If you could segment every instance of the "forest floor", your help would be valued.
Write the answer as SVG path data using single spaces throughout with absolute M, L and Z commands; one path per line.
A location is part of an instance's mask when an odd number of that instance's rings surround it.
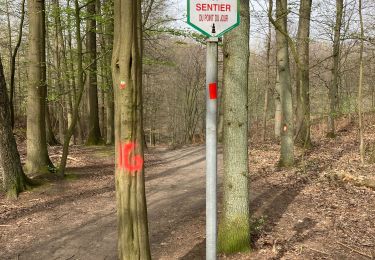
M 297 166 L 290 169 L 279 169 L 277 165 L 279 146 L 270 141 L 265 142 L 251 141 L 250 146 L 250 206 L 252 217 L 252 252 L 228 256 L 220 255 L 221 259 L 372 259 L 375 254 L 375 206 L 374 178 L 375 166 L 369 157 L 364 165 L 360 165 L 356 126 L 343 118 L 338 125 L 338 134 L 335 140 L 324 137 L 323 128 L 318 125 L 313 127 L 314 147 L 305 153 L 297 148 Z M 37 177 L 41 179 L 46 178 L 45 184 L 23 193 L 17 201 L 7 201 L 0 193 L 0 259 L 90 259 L 116 259 L 116 212 L 114 182 L 114 160 L 113 147 L 91 147 L 73 146 L 70 155 L 68 174 L 64 180 L 52 177 Z M 205 243 L 205 146 L 191 146 L 176 150 L 159 147 L 151 149 L 146 153 L 146 184 L 151 248 L 153 259 L 204 259 Z M 366 119 L 366 132 L 367 154 L 371 154 L 375 143 L 375 119 L 370 117 Z M 61 153 L 61 147 L 52 147 L 49 152 L 56 163 Z M 219 184 L 222 176 L 222 156 L 219 154 Z

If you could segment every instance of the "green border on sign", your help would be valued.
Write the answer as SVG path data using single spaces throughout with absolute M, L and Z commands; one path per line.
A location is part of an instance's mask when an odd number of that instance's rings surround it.
M 226 33 L 230 31 L 236 27 L 240 24 L 240 2 L 241 1 L 237 0 L 237 22 L 233 25 L 224 31 L 217 35 L 213 36 L 212 34 L 205 31 L 200 28 L 194 24 L 190 22 L 190 0 L 187 0 L 187 22 L 190 26 L 194 28 L 203 34 L 208 37 L 218 37 L 218 38 L 222 36 Z

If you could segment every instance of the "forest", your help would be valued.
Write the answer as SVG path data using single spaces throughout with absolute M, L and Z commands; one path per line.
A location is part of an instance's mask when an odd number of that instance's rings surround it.
M 123 260 L 170 259 L 349 259 L 358 260 L 375 258 L 375 147 L 375 58 L 375 2 L 370 0 L 28 0 L 0 0 L 0 259 L 119 259 Z M 236 7 L 238 23 L 215 38 L 191 22 L 190 11 L 223 13 L 220 22 L 229 22 Z M 214 14 L 201 19 L 215 32 Z M 213 54 L 217 62 L 210 62 Z

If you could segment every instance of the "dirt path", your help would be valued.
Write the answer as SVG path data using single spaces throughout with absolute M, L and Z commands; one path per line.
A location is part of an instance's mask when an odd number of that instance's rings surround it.
M 66 181 L 59 181 L 23 194 L 14 206 L 0 202 L 0 241 L 5 250 L 0 250 L 0 259 L 58 259 L 116 259 L 116 216 L 113 175 L 112 155 L 107 148 L 95 148 L 94 152 L 87 148 L 77 148 L 72 151 L 71 157 L 77 161 L 85 164 L 81 167 L 72 168 L 68 171 L 72 180 Z M 147 173 L 146 178 L 151 248 L 154 259 L 174 259 L 184 257 L 197 244 L 204 240 L 204 227 L 205 187 L 204 166 L 205 151 L 203 146 L 196 146 L 173 151 L 154 150 L 146 156 Z M 85 152 L 93 153 L 94 155 L 81 158 Z
M 273 142 L 251 143 L 249 153 L 250 177 L 250 197 L 252 252 L 218 257 L 231 260 L 248 259 L 329 259 L 346 260 L 374 259 L 375 253 L 375 191 L 369 188 L 356 186 L 349 180 L 338 180 L 335 173 L 347 173 L 374 176 L 375 163 L 360 165 L 356 127 L 343 121 L 338 127 L 338 135 L 334 140 L 325 138 L 321 129 L 314 129 L 314 147 L 302 157 L 301 150 L 296 149 L 296 166 L 290 169 L 278 169 L 277 162 L 280 147 Z M 0 196 L 0 259 L 89 259 L 116 259 L 116 213 L 114 192 L 113 149 L 106 147 L 72 147 L 69 174 L 66 180 L 48 180 L 47 184 L 23 194 L 16 203 L 9 203 Z M 151 248 L 153 259 L 204 259 L 205 245 L 205 207 L 204 146 L 197 146 L 171 151 L 158 149 L 146 154 L 146 180 Z M 375 117 L 365 124 L 374 126 L 367 129 L 366 138 L 369 148 L 375 146 Z M 55 159 L 59 157 L 59 147 L 49 151 Z M 223 169 L 220 156 L 218 169 Z

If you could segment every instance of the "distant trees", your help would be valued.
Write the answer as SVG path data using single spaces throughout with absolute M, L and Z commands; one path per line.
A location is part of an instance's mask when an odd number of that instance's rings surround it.
M 249 1 L 241 0 L 240 7 L 241 23 L 239 27 L 226 34 L 224 41 L 223 56 L 224 54 L 224 73 L 223 80 L 224 90 L 223 97 L 224 101 L 223 105 L 224 121 L 223 143 L 224 177 L 223 188 L 224 192 L 223 203 L 223 209 L 220 221 L 218 243 L 220 251 L 228 253 L 240 251 L 248 250 L 250 246 L 250 236 L 249 232 L 250 228 L 249 205 L 248 152 L 248 83 L 249 49 L 249 29 L 250 25 L 249 14 Z

